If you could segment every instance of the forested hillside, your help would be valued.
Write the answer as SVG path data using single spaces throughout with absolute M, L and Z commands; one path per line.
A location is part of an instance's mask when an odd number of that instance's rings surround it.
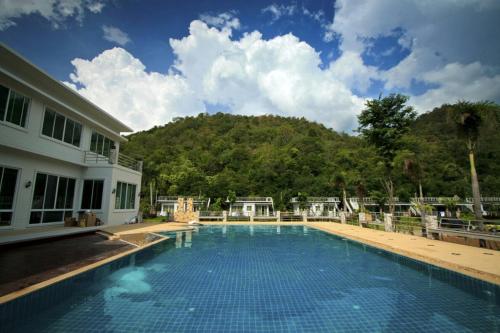
M 237 195 L 273 196 L 278 209 L 288 203 L 290 198 L 300 192 L 316 196 L 339 196 L 343 185 L 350 196 L 363 195 L 381 195 L 383 191 L 380 179 L 384 170 L 383 165 L 372 148 L 357 136 L 338 133 L 319 124 L 302 119 L 273 116 L 248 117 L 218 113 L 214 115 L 201 114 L 196 117 L 181 118 L 171 123 L 129 136 L 129 141 L 120 148 L 126 154 L 144 160 L 143 185 L 152 182 L 161 195 L 199 195 L 213 198 L 225 198 L 230 190 L 235 191 Z M 395 160 L 395 172 L 396 194 L 405 199 L 415 195 L 420 180 L 425 196 L 470 196 L 468 160 L 465 145 L 457 136 L 454 123 L 448 116 L 446 110 L 442 108 L 420 116 L 415 122 L 409 135 L 405 137 L 403 149 Z M 495 111 L 489 113 L 483 127 L 478 150 L 477 166 L 483 195 L 500 195 L 500 115 Z

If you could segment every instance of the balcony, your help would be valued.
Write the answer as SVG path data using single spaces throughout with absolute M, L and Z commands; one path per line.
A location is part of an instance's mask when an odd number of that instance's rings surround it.
M 117 154 L 112 150 L 109 157 L 104 156 L 91 151 L 84 151 L 84 164 L 116 164 L 121 166 L 135 171 L 142 172 L 142 162 L 123 154 Z

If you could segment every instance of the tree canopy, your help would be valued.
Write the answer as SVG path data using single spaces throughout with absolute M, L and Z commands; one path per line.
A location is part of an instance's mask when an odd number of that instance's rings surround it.
M 354 196 L 362 189 L 367 196 L 378 196 L 384 191 L 380 181 L 386 171 L 384 160 L 376 149 L 360 136 L 336 132 L 320 124 L 308 121 L 302 118 L 289 118 L 274 116 L 243 116 L 218 113 L 213 115 L 203 114 L 193 117 L 180 118 L 170 123 L 128 136 L 129 141 L 121 146 L 121 152 L 144 161 L 143 180 L 145 192 L 152 182 L 160 195 L 185 195 L 211 197 L 214 203 L 220 198 L 225 201 L 230 190 L 239 196 L 272 196 L 278 210 L 287 207 L 291 198 L 301 192 L 313 196 L 341 196 L 344 186 L 348 196 Z M 444 106 L 419 116 L 412 124 L 408 132 L 403 134 L 395 157 L 393 176 L 398 185 L 395 195 L 404 198 L 413 197 L 418 191 L 413 168 L 417 165 L 404 169 L 404 163 L 418 152 L 418 165 L 424 196 L 470 196 L 470 177 L 467 150 L 462 141 L 457 137 L 455 124 Z M 500 115 L 496 109 L 485 111 L 483 131 L 477 142 L 477 170 L 483 195 L 497 195 L 500 187 Z

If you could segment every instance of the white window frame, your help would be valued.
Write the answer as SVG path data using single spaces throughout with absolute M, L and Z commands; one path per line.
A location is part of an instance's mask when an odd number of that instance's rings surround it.
M 82 123 L 55 110 L 49 106 L 45 106 L 42 118 L 39 135 L 44 138 L 69 147 L 74 149 L 81 150 L 83 133 L 84 131 L 84 127 Z M 57 115 L 59 114 L 65 118 L 64 122 L 63 129 L 62 139 L 60 140 L 51 136 L 45 135 L 43 132 L 44 123 L 47 110 L 54 113 Z M 68 119 L 81 126 L 80 135 L 79 145 L 77 147 L 71 143 L 65 142 L 64 139 L 65 135 L 66 125 Z M 55 119 L 52 128 L 52 134 L 53 136 L 55 125 Z
M 9 229 L 13 228 L 12 222 L 16 219 L 15 218 L 16 210 L 14 209 L 16 206 L 17 199 L 19 188 L 21 177 L 22 169 L 17 167 L 12 166 L 3 164 L 0 164 L 0 167 L 5 168 L 13 169 L 17 170 L 17 176 L 13 200 L 12 207 L 11 209 L 0 209 L 0 212 L 12 212 L 12 214 L 11 221 L 9 225 L 0 226 L 0 229 Z M 1 177 L 0 182 L 0 187 L 1 189 L 1 184 L 3 180 L 3 172 L 0 176 Z
M 33 227 L 40 226 L 61 224 L 64 223 L 64 216 L 67 211 L 71 211 L 73 216 L 76 210 L 75 208 L 75 204 L 77 184 L 78 179 L 74 177 L 70 176 L 54 174 L 48 172 L 35 170 L 34 174 L 34 178 L 32 184 L 30 207 L 29 212 L 28 227 Z M 57 177 L 56 190 L 54 201 L 54 206 L 56 205 L 57 199 L 57 192 L 59 188 L 59 182 L 61 177 L 75 180 L 75 184 L 73 196 L 72 207 L 70 208 L 43 208 L 45 205 L 47 186 L 48 176 L 53 176 Z M 45 174 L 47 177 L 45 184 L 44 193 L 44 198 L 42 204 L 42 208 L 37 208 L 33 209 L 33 195 L 35 190 L 37 174 Z M 63 211 L 63 220 L 54 222 L 43 222 L 43 213 L 47 211 L 47 212 L 54 211 Z M 31 217 L 31 212 L 43 212 L 39 223 L 30 223 Z M 66 196 L 67 194 L 67 188 L 66 190 Z
M 27 95 L 2 84 L 3 86 L 9 90 L 7 97 L 7 101 L 5 107 L 4 116 L 3 114 L 3 119 L 0 119 L 0 124 L 2 124 L 13 127 L 13 128 L 18 129 L 25 131 L 27 131 L 29 123 L 30 113 L 31 115 L 32 98 L 27 96 Z M 26 112 L 25 125 L 21 126 L 11 122 L 5 120 L 7 116 L 8 108 L 10 103 L 10 99 L 11 93 L 13 91 L 18 94 L 23 96 L 26 99 L 28 99 L 28 106 Z M 22 119 L 22 114 L 21 117 Z
M 124 181 L 117 180 L 116 185 L 115 197 L 114 204 L 114 211 L 120 212 L 129 211 L 135 211 L 136 209 L 136 197 L 138 194 L 137 190 L 138 188 L 137 184 L 131 183 Z M 125 203 L 127 206 L 128 191 L 129 187 L 128 185 L 132 185 L 135 186 L 134 200 L 133 203 L 134 207 L 132 208 L 126 208 L 120 209 L 122 208 L 116 208 L 116 196 L 118 193 L 118 183 L 121 183 L 126 185 L 125 198 Z

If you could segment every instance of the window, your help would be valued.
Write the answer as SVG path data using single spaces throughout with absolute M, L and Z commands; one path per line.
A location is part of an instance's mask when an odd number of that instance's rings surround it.
M 73 212 L 73 202 L 75 187 L 75 179 L 41 173 L 37 173 L 34 188 L 31 214 L 29 223 L 32 224 L 58 222 L 62 222 L 65 217 L 72 216 Z
M 10 225 L 12 219 L 14 198 L 17 181 L 18 170 L 9 168 L 0 167 L 0 226 Z
M 102 180 L 85 180 L 83 188 L 82 197 L 81 208 L 84 209 L 100 210 L 102 206 L 103 189 L 104 181 Z
M 29 98 L 4 86 L 0 85 L 0 121 L 5 121 L 22 127 L 26 127 L 26 121 L 30 102 Z
M 129 184 L 121 182 L 117 182 L 116 196 L 115 203 L 115 209 L 134 209 L 135 207 L 136 185 L 132 184 Z
M 45 110 L 43 125 L 42 128 L 42 134 L 49 137 L 68 143 L 77 147 L 81 146 L 80 145 L 81 133 L 82 125 L 79 123 L 67 118 L 60 114 L 49 109 Z
M 94 131 L 93 131 L 91 139 L 90 151 L 94 152 L 101 155 L 108 157 L 110 157 L 110 151 L 114 146 L 114 141 Z

